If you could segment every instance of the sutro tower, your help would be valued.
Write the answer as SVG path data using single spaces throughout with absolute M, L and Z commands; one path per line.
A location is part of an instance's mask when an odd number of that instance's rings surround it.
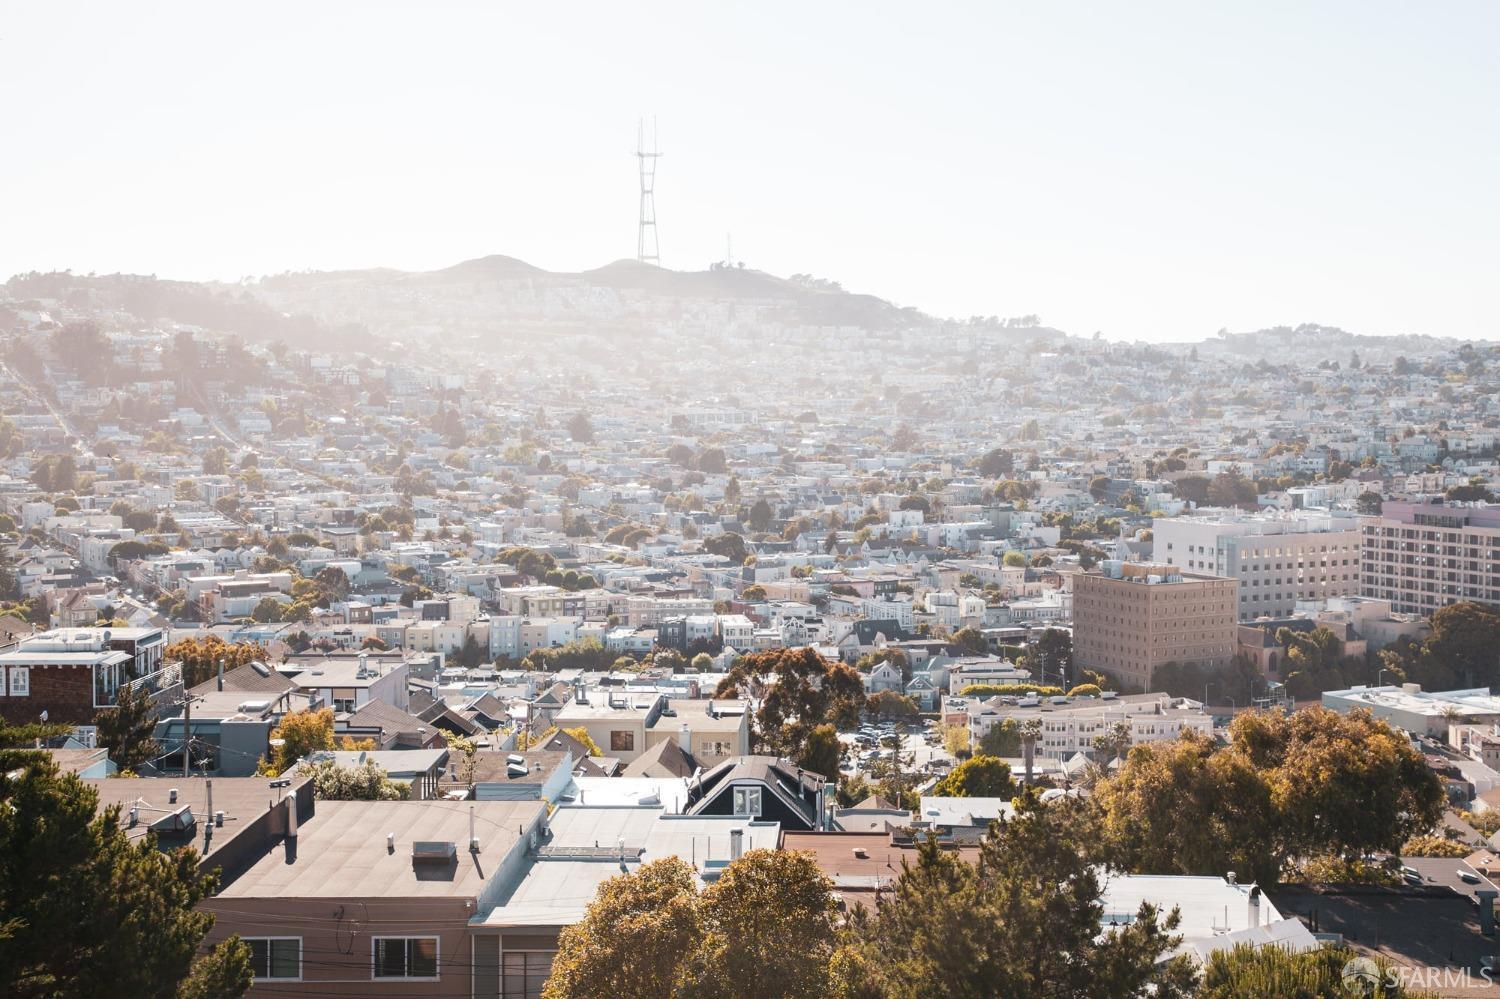
M 647 133 L 643 117 L 638 124 L 638 140 L 636 154 L 639 166 L 640 190 L 637 261 L 660 265 L 659 248 L 654 202 L 654 181 L 656 169 L 656 160 L 662 155 L 658 152 L 656 123 L 654 117 L 650 137 L 650 150 L 647 149 Z

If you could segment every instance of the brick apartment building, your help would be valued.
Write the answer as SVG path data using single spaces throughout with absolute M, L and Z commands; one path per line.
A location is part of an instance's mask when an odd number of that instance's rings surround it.
M 1172 565 L 1107 561 L 1096 571 L 1073 576 L 1074 666 L 1107 673 L 1127 687 L 1149 690 L 1156 670 L 1169 662 L 1190 663 L 1216 668 L 1228 666 L 1235 648 L 1238 601 L 1238 580 L 1188 573 Z

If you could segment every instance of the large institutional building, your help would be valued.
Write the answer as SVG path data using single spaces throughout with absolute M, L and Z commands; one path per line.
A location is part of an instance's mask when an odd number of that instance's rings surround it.
M 1386 502 L 1380 515 L 1361 518 L 1361 594 L 1390 601 L 1395 612 L 1427 615 L 1448 604 L 1468 600 L 1500 605 L 1500 506 L 1436 505 Z
M 1227 512 L 1221 516 L 1157 519 L 1153 524 L 1153 559 L 1189 571 L 1228 577 L 1240 580 L 1237 613 L 1239 620 L 1292 616 L 1297 601 L 1318 601 L 1359 594 L 1361 536 L 1357 517 L 1351 513 L 1301 512 L 1248 516 Z
M 1106 672 L 1124 684 L 1149 691 L 1155 670 L 1170 662 L 1218 667 L 1227 666 L 1235 649 L 1238 580 L 1185 572 L 1173 565 L 1104 561 L 1099 570 L 1073 576 L 1075 666 Z

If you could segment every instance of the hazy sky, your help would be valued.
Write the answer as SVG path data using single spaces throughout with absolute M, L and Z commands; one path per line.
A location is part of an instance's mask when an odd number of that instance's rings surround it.
M 633 146 L 638 115 L 657 116 L 663 152 L 656 194 L 664 265 L 695 270 L 724 256 L 726 232 L 746 264 L 780 274 L 807 272 L 942 315 L 1033 313 L 1073 333 L 1165 340 L 1311 320 L 1359 331 L 1499 337 L 1500 4 L 1371 2 L 846 4 L 810 3 L 57 3 L 10 0 L 0 26 L 0 273 L 57 268 L 226 279 L 305 268 L 432 267 L 505 252 L 550 269 L 584 269 L 634 254 L 637 200 Z

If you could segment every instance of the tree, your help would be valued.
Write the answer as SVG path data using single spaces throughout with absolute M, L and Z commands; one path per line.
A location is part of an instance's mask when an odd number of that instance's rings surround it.
M 351 766 L 342 766 L 332 759 L 327 759 L 305 765 L 302 769 L 311 777 L 315 796 L 321 800 L 349 801 L 354 800 L 405 800 L 409 793 L 409 784 L 390 780 L 387 772 L 372 760 Z
M 561 730 L 566 734 L 581 744 L 589 756 L 601 759 L 605 754 L 589 733 L 588 729 L 584 726 Z
M 1102 475 L 1090 479 L 1088 490 L 1091 497 L 1097 502 L 1102 501 L 1107 494 L 1111 481 L 1110 477 Z
M 257 602 L 251 613 L 252 621 L 262 623 L 277 622 L 281 620 L 284 603 L 272 597 L 265 597 Z
M 765 532 L 770 524 L 773 512 L 769 503 L 763 497 L 757 499 L 750 508 L 748 516 L 748 522 L 753 529 L 758 532 Z
M 956 767 L 935 786 L 933 793 L 939 796 L 1009 798 L 1015 793 L 1016 789 L 1009 766 L 998 758 L 986 755 L 976 755 Z
M 724 450 L 718 447 L 710 447 L 702 450 L 695 459 L 695 463 L 699 471 L 710 474 L 723 474 L 727 472 L 727 462 Z
M 1006 718 L 991 725 L 980 738 L 976 752 L 995 757 L 1013 758 L 1019 755 L 1021 747 L 1020 740 L 1020 727 L 1014 719 Z
M 1073 672 L 1073 641 L 1071 632 L 1047 627 L 1027 651 L 1027 664 L 1038 678 L 1044 681 L 1068 682 Z
M 1000 448 L 996 448 L 989 451 L 981 458 L 978 468 L 979 474 L 985 478 L 996 479 L 1010 476 L 1014 471 L 1014 459 L 1011 452 Z
M 1365 515 L 1379 515 L 1383 507 L 1383 498 L 1380 493 L 1369 490 L 1360 493 L 1356 500 L 1356 509 L 1358 513 Z
M 579 412 L 570 417 L 566 425 L 567 432 L 573 441 L 583 443 L 593 442 L 594 436 L 594 429 L 590 419 L 585 413 Z
M 1247 872 L 1264 884 L 1275 881 L 1290 858 L 1332 854 L 1348 858 L 1375 852 L 1395 852 L 1410 838 L 1431 829 L 1441 817 L 1444 797 L 1440 784 L 1408 740 L 1363 710 L 1344 715 L 1316 706 L 1285 716 L 1272 712 L 1242 712 L 1230 727 L 1230 746 L 1217 750 L 1205 737 L 1189 734 L 1176 741 L 1135 746 L 1117 775 L 1094 788 L 1104 857 L 1127 870 L 1205 875 L 1231 870 Z
M 158 757 L 162 751 L 153 736 L 156 720 L 156 711 L 148 693 L 133 684 L 125 684 L 119 688 L 114 706 L 98 712 L 95 718 L 97 729 L 97 744 L 109 750 L 109 758 L 123 771 L 133 772 L 137 767 Z
M 251 947 L 236 935 L 223 940 L 194 962 L 187 977 L 179 984 L 175 999 L 236 999 L 247 991 L 253 983 L 253 974 L 251 965 L 252 953 Z
M 741 599 L 746 602 L 751 603 L 763 601 L 767 598 L 767 592 L 764 586 L 757 584 L 752 584 L 744 589 L 741 594 Z
M 912 698 L 892 690 L 880 690 L 867 698 L 865 704 L 865 711 L 872 716 L 890 720 L 903 719 L 914 719 L 920 715 L 920 710 Z
M 164 650 L 163 657 L 166 662 L 181 662 L 184 686 L 189 688 L 202 683 L 215 675 L 222 660 L 225 671 L 255 661 L 264 661 L 266 654 L 264 648 L 254 643 L 227 643 L 217 635 L 209 635 L 201 638 L 189 637 L 174 642 Z
M 582 999 L 599 996 L 668 996 L 674 994 L 684 956 L 696 948 L 704 935 L 697 907 L 697 873 L 681 859 L 671 856 L 644 864 L 634 872 L 613 877 L 603 882 L 581 921 L 560 931 L 558 949 L 543 993 L 544 999 Z
M 1005 552 L 1002 558 L 1002 565 L 1009 567 L 1025 567 L 1028 563 L 1028 559 L 1025 553 L 1018 550 L 1010 550 Z
M 1098 809 L 1100 852 L 1110 863 L 1129 871 L 1194 874 L 1233 870 L 1267 884 L 1278 878 L 1282 861 L 1272 844 L 1274 817 L 1269 787 L 1239 754 L 1217 752 L 1207 738 L 1191 735 L 1172 742 L 1146 744 L 1133 750 L 1116 777 L 1102 782 L 1093 790 Z
M 977 629 L 966 627 L 961 629 L 953 635 L 953 642 L 967 653 L 972 654 L 982 654 L 988 651 L 988 643 L 984 635 Z
M 1247 506 L 1255 504 L 1257 497 L 1256 487 L 1236 466 L 1218 474 L 1209 482 L 1207 492 L 1209 501 L 1218 506 Z
M 863 681 L 859 673 L 844 663 L 827 661 L 810 647 L 753 653 L 740 659 L 715 689 L 714 698 L 759 697 L 759 706 L 753 714 L 752 738 L 760 747 L 790 759 L 798 758 L 811 730 L 824 722 L 847 728 L 857 723 L 865 701 Z
M 334 746 L 334 714 L 331 708 L 287 713 L 271 734 L 271 758 L 262 764 L 262 772 L 270 776 L 280 775 L 298 761 L 315 751 L 332 750 Z
M 129 840 L 117 804 L 99 810 L 97 792 L 72 774 L 61 774 L 51 760 L 37 753 L 8 753 L 0 788 L 0 886 L 0 993 L 19 999 L 113 995 L 166 999 L 179 995 L 238 997 L 249 984 L 247 976 L 233 973 L 236 959 L 244 956 L 237 941 L 221 945 L 194 964 L 195 955 L 215 917 L 196 908 L 217 889 L 217 875 L 198 873 L 199 854 L 190 847 L 167 853 L 157 849 L 153 837 Z M 4 744 L 14 745 L 17 729 L 4 732 Z
M 744 539 L 741 535 L 731 532 L 726 532 L 703 540 L 703 547 L 706 552 L 727 558 L 733 565 L 740 565 L 745 562 L 747 555 Z
M 689 664 L 691 669 L 695 672 L 702 673 L 709 672 L 714 669 L 714 659 L 706 652 L 700 652 L 693 656 Z
M 1117 721 L 1104 729 L 1094 740 L 1094 749 L 1100 762 L 1106 764 L 1117 758 L 1124 757 L 1130 749 L 1133 738 L 1129 721 Z
M 829 992 L 828 966 L 837 940 L 832 885 L 807 854 L 754 849 L 729 865 L 715 882 L 699 892 L 697 872 L 675 856 L 644 864 L 637 870 L 605 881 L 582 921 L 561 931 L 551 974 L 543 990 L 544 999 L 576 999 L 599 996 L 690 996 L 761 999 L 822 996 Z
M 1030 795 L 1023 797 L 1015 818 L 996 823 L 982 840 L 978 862 L 970 864 L 929 838 L 921 844 L 916 864 L 904 867 L 876 910 L 851 912 L 849 932 L 832 965 L 838 995 L 906 999 L 936 995 L 969 999 L 997 996 L 1182 996 L 1193 977 L 1191 958 L 1166 958 L 1179 942 L 1176 912 L 1164 916 L 1150 904 L 1141 905 L 1133 922 L 1122 928 L 1104 929 L 1101 873 L 1087 857 L 1087 826 L 1078 806 L 1065 802 L 1043 807 Z
M 830 723 L 817 726 L 809 733 L 800 756 L 796 762 L 802 768 L 822 775 L 830 781 L 837 781 L 843 754 L 843 749 L 836 729 Z
M 1418 994 L 1403 986 L 1401 977 L 1390 963 L 1382 958 L 1372 959 L 1368 967 L 1355 965 L 1374 979 L 1350 981 L 1350 965 L 1359 955 L 1346 945 L 1324 946 L 1296 954 L 1279 946 L 1259 946 L 1244 943 L 1211 952 L 1203 967 L 1201 982 L 1195 994 L 1199 999 L 1258 999 L 1273 996 L 1295 999 L 1342 999 L 1349 996 L 1367 996 L 1371 999 L 1414 999 Z
M 221 446 L 216 446 L 205 453 L 202 462 L 202 472 L 207 475 L 225 475 L 228 470 L 228 457 L 227 450 Z
M 1208 502 L 1209 479 L 1201 475 L 1182 475 L 1175 480 L 1174 485 L 1178 496 L 1185 501 L 1196 505 Z
M 808 853 L 762 849 L 752 850 L 726 868 L 722 876 L 701 893 L 699 909 L 704 935 L 684 967 L 683 993 L 725 999 L 816 999 L 829 993 L 829 965 L 836 939 L 836 906 L 831 883 Z

